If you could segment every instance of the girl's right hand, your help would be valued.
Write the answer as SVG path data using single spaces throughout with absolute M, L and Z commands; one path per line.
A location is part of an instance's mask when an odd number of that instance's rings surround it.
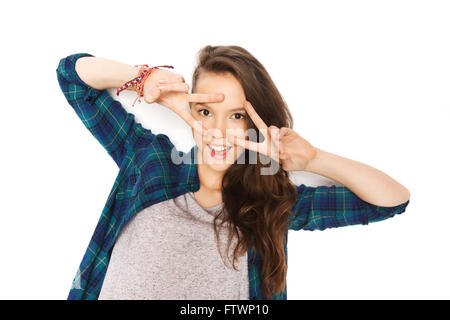
M 195 125 L 196 121 L 192 116 L 187 105 L 189 102 L 208 103 L 221 102 L 225 99 L 224 94 L 220 93 L 214 94 L 189 94 L 189 85 L 184 82 L 184 76 L 160 69 L 155 69 L 146 80 L 143 87 L 144 101 L 150 104 L 155 102 L 167 107 L 176 113 L 191 127 L 197 132 L 204 135 L 207 128 L 204 126 Z

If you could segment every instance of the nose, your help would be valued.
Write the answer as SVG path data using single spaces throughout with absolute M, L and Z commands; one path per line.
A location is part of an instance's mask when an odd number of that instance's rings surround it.
M 210 142 L 218 144 L 225 144 L 227 143 L 226 138 L 226 120 L 224 119 L 216 118 L 216 119 L 212 124 L 212 126 L 208 128 L 206 135 L 207 139 Z

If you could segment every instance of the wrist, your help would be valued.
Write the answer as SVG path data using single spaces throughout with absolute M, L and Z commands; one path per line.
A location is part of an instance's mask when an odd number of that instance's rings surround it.
M 117 88 L 117 94 L 118 96 L 120 92 L 124 90 L 128 90 L 137 91 L 136 89 L 139 82 L 139 77 L 141 74 L 141 67 L 136 65 L 132 66 L 128 64 L 128 69 L 126 74 L 124 74 L 120 81 L 120 85 L 116 85 L 113 87 Z
M 129 77 L 128 81 L 132 79 L 134 79 L 139 76 L 139 67 L 135 66 L 131 66 L 133 67 L 133 69 L 130 74 Z M 132 85 L 125 90 L 131 90 L 135 91 L 136 86 L 134 85 Z
M 139 67 L 133 66 L 131 66 L 132 68 L 129 73 L 128 76 L 128 78 L 123 81 L 121 85 L 127 81 L 134 79 L 139 76 Z M 125 90 L 135 90 L 135 85 L 132 85 Z
M 315 156 L 309 160 L 306 167 L 304 171 L 310 172 L 312 173 L 316 173 L 320 172 L 321 162 L 322 161 L 324 156 L 325 156 L 325 151 L 320 149 L 316 147 L 312 147 L 315 149 Z

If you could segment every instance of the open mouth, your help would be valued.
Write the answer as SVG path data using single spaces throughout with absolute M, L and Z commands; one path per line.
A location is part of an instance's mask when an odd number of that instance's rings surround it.
M 211 152 L 211 157 L 222 159 L 226 158 L 226 155 L 228 151 L 233 147 L 231 146 L 217 145 L 211 144 L 209 144 L 207 145 Z

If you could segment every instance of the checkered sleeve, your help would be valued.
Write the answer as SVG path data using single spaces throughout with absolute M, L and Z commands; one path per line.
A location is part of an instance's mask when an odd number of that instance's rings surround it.
M 136 128 L 136 123 L 133 114 L 126 111 L 119 101 L 114 100 L 107 90 L 98 90 L 88 85 L 80 78 L 75 69 L 75 64 L 78 58 L 94 55 L 86 53 L 76 53 L 61 59 L 56 70 L 58 83 L 66 99 L 85 126 L 106 150 L 120 168 L 126 154 L 126 150 L 130 143 L 131 137 L 137 137 L 134 131 Z M 147 133 L 151 132 L 151 130 L 147 130 Z
M 366 225 L 370 222 L 377 222 L 392 217 L 405 211 L 409 201 L 399 205 L 391 207 L 378 206 L 367 202 L 361 199 L 347 187 L 343 186 L 323 186 L 313 187 L 302 185 L 296 186 L 297 192 L 297 200 L 292 209 L 293 215 L 290 216 L 289 229 L 294 230 L 320 230 L 358 224 Z

